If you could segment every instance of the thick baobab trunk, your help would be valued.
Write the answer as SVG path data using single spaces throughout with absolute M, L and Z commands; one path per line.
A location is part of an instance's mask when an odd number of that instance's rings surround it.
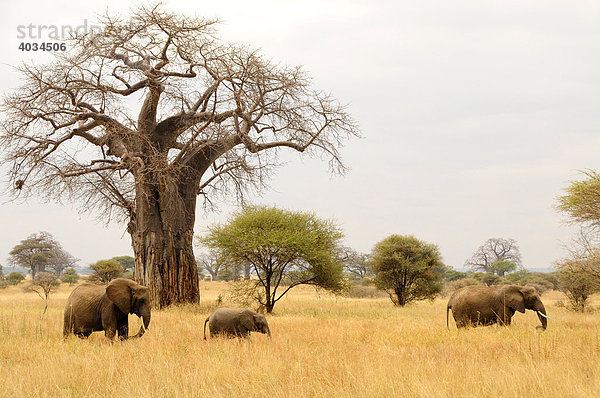
M 199 301 L 199 276 L 193 250 L 193 229 L 195 217 L 196 194 L 193 181 L 181 182 L 181 176 L 157 176 L 153 181 L 136 184 L 136 209 L 127 229 L 131 233 L 135 259 L 134 278 L 137 282 L 149 287 L 154 307 L 160 308 L 176 303 L 193 303 Z M 146 180 L 151 178 L 146 176 Z

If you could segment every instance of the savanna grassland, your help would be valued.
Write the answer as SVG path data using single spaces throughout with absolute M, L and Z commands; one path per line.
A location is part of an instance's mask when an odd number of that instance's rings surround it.
M 64 303 L 72 287 L 64 284 L 51 298 L 47 316 L 41 319 L 43 303 L 35 293 L 26 293 L 18 286 L 0 291 L 0 396 L 7 397 L 331 397 L 597 397 L 600 390 L 600 312 L 576 314 L 556 304 L 565 298 L 557 291 L 542 296 L 551 319 L 546 333 L 535 330 L 538 321 L 534 312 L 516 313 L 511 327 L 490 327 L 457 331 L 451 319 L 451 331 L 445 330 L 445 298 L 395 309 L 387 298 L 357 299 L 320 295 L 308 288 L 296 288 L 275 307 L 275 314 L 268 316 L 273 338 L 258 334 L 243 340 L 202 339 L 203 321 L 216 306 L 217 297 L 227 291 L 227 283 L 201 282 L 202 303 L 153 311 L 149 330 L 141 339 L 110 343 L 100 331 L 88 339 L 62 338 L 62 315 Z M 130 334 L 138 330 L 141 320 L 130 315 Z

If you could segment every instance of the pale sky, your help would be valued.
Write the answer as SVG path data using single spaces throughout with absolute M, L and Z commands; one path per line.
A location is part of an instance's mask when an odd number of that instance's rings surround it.
M 319 217 L 336 219 L 346 233 L 345 244 L 368 253 L 377 242 L 391 234 L 409 234 L 439 246 L 446 264 L 458 267 L 490 236 L 517 239 L 526 268 L 547 268 L 566 253 L 562 246 L 574 232 L 554 209 L 555 199 L 582 168 L 600 169 L 600 3 L 596 1 L 328 1 L 168 1 L 166 10 L 222 19 L 221 36 L 230 41 L 249 44 L 281 64 L 302 65 L 314 78 L 314 87 L 331 93 L 345 104 L 361 127 L 363 138 L 349 141 L 341 153 L 351 170 L 346 176 L 331 178 L 325 162 L 282 151 L 286 163 L 271 181 L 272 189 L 251 199 L 254 203 L 315 212 Z M 4 264 L 12 247 L 31 233 L 44 230 L 53 234 L 85 266 L 100 259 L 133 253 L 124 225 L 98 223 L 96 214 L 80 213 L 77 204 L 8 203 L 6 169 L 0 177 L 0 264 Z M 26 60 L 48 62 L 48 54 L 19 52 L 18 44 L 37 40 L 17 38 L 17 25 L 72 25 L 93 24 L 96 14 L 106 11 L 126 12 L 129 6 L 123 1 L 23 1 L 0 5 L 0 50 L 4 57 L 0 66 L 0 92 L 19 86 L 19 79 L 10 66 Z M 226 219 L 235 207 L 224 203 L 216 213 L 205 213 L 198 207 L 195 233 L 202 233 L 205 226 Z

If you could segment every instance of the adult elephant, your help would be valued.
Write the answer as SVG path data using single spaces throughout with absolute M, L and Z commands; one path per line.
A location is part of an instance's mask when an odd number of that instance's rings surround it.
M 512 317 L 516 311 L 524 313 L 526 309 L 536 311 L 544 330 L 547 326 L 547 317 L 545 308 L 536 289 L 530 286 L 500 285 L 498 286 L 466 286 L 453 293 L 447 305 L 447 325 L 448 329 L 448 314 L 451 309 L 458 328 L 469 326 L 488 325 L 498 323 L 502 325 L 510 325 Z
M 66 338 L 71 332 L 81 338 L 88 337 L 92 332 L 104 330 L 106 338 L 113 339 L 117 332 L 119 339 L 126 339 L 130 337 L 141 337 L 149 325 L 151 317 L 151 307 L 149 289 L 131 280 L 120 278 L 112 281 L 106 286 L 90 284 L 82 284 L 74 289 L 67 300 L 64 311 L 64 328 L 63 333 Z M 128 337 L 128 317 L 130 313 L 142 318 L 143 323 L 137 335 Z
M 229 337 L 249 337 L 250 332 L 258 332 L 266 334 L 270 337 L 271 333 L 265 316 L 247 309 L 221 307 L 216 310 L 205 320 L 204 327 L 204 338 L 206 341 L 206 325 L 208 322 L 211 336 L 218 334 L 223 334 Z

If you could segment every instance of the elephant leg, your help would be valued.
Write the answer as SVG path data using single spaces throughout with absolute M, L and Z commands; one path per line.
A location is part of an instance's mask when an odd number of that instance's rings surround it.
M 91 334 L 91 332 L 87 331 L 89 332 L 75 332 L 74 334 L 78 337 L 82 339 L 84 339 L 88 338 Z
M 124 340 L 128 338 L 128 322 L 124 322 L 119 325 L 117 330 L 118 336 L 120 340 Z
M 112 326 L 110 327 L 105 328 L 105 335 L 108 339 L 113 340 L 117 332 L 116 327 Z

